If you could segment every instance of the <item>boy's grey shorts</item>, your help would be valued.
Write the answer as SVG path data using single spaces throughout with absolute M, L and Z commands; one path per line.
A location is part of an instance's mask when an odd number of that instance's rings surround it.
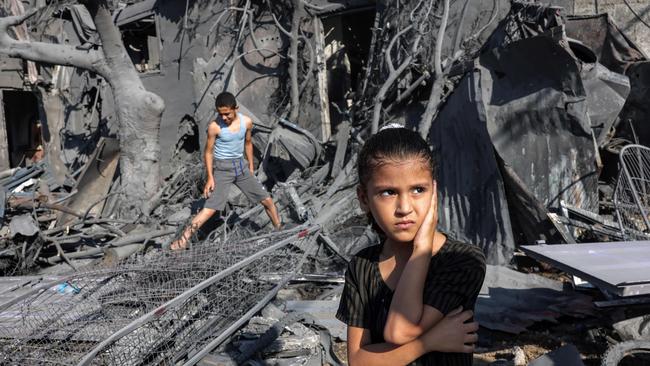
M 220 211 L 224 210 L 230 189 L 233 184 L 239 188 L 246 196 L 250 200 L 257 203 L 271 196 L 264 187 L 249 171 L 247 161 L 242 158 L 235 159 L 213 160 L 213 173 L 215 184 L 215 188 L 205 203 L 203 207 Z

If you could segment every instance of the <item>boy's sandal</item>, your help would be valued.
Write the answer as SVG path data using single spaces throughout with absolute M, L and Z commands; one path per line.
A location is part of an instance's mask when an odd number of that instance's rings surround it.
M 179 241 L 175 241 L 170 245 L 170 249 L 173 251 L 176 251 L 183 250 L 187 249 L 187 243 L 185 243 L 185 245 L 180 246 Z

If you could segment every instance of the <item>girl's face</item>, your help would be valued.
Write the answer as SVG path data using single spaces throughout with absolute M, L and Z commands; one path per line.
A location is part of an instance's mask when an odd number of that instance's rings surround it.
M 399 161 L 389 162 L 381 165 L 372 172 L 365 186 L 358 186 L 357 193 L 362 209 L 371 213 L 375 221 L 385 234 L 388 240 L 398 243 L 408 243 L 412 242 L 430 207 L 432 196 L 436 187 L 429 166 L 420 158 L 415 157 Z

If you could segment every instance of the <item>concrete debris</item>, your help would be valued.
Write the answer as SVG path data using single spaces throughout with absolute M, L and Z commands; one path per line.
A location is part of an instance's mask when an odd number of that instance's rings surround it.
M 563 346 L 554 351 L 540 357 L 528 363 L 528 366 L 585 366 L 578 350 L 574 345 L 569 344 L 564 346 Z
M 9 223 L 10 237 L 14 237 L 18 234 L 25 236 L 30 237 L 34 235 L 39 232 L 39 228 L 36 222 L 32 216 L 27 214 L 22 215 L 14 216 Z
M 514 334 L 519 334 L 535 323 L 544 321 L 557 322 L 560 316 L 567 315 L 578 317 L 586 317 L 595 313 L 590 296 L 563 289 L 563 283 L 534 274 L 524 274 L 505 267 L 488 265 L 485 280 L 478 297 L 475 311 L 477 319 L 481 325 L 487 328 Z
M 644 315 L 620 321 L 613 324 L 613 327 L 623 341 L 628 341 L 637 339 L 641 339 L 650 340 L 650 315 Z
M 326 328 L 332 336 L 337 338 L 343 341 L 347 340 L 347 327 L 335 318 L 336 311 L 338 310 L 338 299 L 334 300 L 320 300 L 298 301 L 287 301 L 285 305 L 286 310 L 310 314 L 316 321 L 320 325 Z

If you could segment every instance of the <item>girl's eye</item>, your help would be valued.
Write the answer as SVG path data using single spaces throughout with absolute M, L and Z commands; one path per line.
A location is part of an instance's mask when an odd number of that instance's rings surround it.
M 419 194 L 423 193 L 427 190 L 423 187 L 415 187 L 413 190 L 414 193 Z

